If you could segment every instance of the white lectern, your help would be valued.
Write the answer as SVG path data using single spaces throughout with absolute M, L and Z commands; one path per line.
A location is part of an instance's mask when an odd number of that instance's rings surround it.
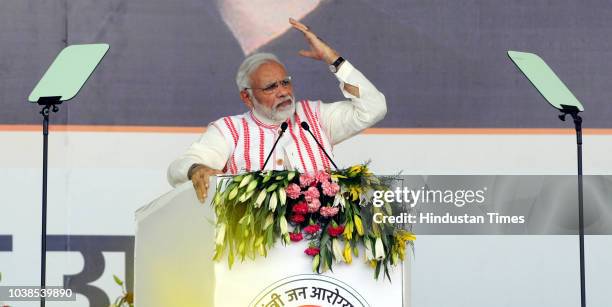
M 142 307 L 192 306 L 196 307 L 258 307 L 262 306 L 311 307 L 336 306 L 409 307 L 409 263 L 390 272 L 392 282 L 382 278 L 375 280 L 372 269 L 363 261 L 363 250 L 351 265 L 340 263 L 334 267 L 334 271 L 319 275 L 312 272 L 311 263 L 312 258 L 302 252 L 308 246 L 304 241 L 284 246 L 280 243 L 264 257 L 237 262 L 230 270 L 226 261 L 216 262 L 212 260 L 215 243 L 215 216 L 211 204 L 213 193 L 209 193 L 205 204 L 198 203 L 192 184 L 187 182 L 136 211 L 137 225 L 135 251 L 135 306 Z M 215 176 L 210 184 L 215 187 L 217 180 Z

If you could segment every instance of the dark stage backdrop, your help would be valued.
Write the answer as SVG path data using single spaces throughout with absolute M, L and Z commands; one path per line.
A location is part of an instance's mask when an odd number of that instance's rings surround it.
M 538 53 L 549 63 L 585 106 L 585 127 L 612 128 L 612 21 L 612 1 L 529 0 L 493 1 L 336 0 L 321 2 L 301 19 L 365 74 L 387 97 L 389 113 L 378 127 L 566 127 L 507 58 L 508 49 Z M 270 9 L 257 12 L 223 9 L 239 1 L 179 0 L 1 0 L 0 8 L 0 124 L 37 124 L 41 121 L 36 107 L 26 103 L 27 96 L 56 54 L 67 44 L 106 42 L 111 46 L 107 57 L 78 97 L 53 118 L 53 123 L 96 125 L 202 126 L 222 116 L 244 112 L 234 81 L 236 69 L 245 55 L 245 42 L 250 36 L 232 31 L 231 21 L 242 20 L 246 23 L 262 24 L 270 19 Z M 296 51 L 307 46 L 300 33 L 290 30 L 251 45 L 247 52 L 254 50 L 274 52 L 285 62 L 295 81 L 297 97 L 333 101 L 341 98 L 336 81 L 323 64 L 299 57 Z M 265 9 L 275 4 L 269 0 L 251 0 Z

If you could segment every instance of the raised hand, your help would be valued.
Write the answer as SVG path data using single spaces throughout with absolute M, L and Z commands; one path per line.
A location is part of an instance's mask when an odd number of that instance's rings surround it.
M 305 57 L 311 58 L 317 60 L 323 61 L 329 65 L 333 63 L 339 56 L 339 54 L 322 40 L 304 24 L 290 17 L 289 21 L 293 28 L 298 30 L 303 33 L 309 46 L 310 46 L 310 50 L 300 50 L 299 54 Z

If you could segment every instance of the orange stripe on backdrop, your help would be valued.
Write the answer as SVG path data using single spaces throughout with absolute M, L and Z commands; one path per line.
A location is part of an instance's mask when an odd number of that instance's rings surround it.
M 441 134 L 492 135 L 567 135 L 575 133 L 573 128 L 368 128 L 362 134 L 383 135 L 437 135 Z M 204 127 L 179 127 L 157 126 L 120 126 L 98 125 L 50 125 L 50 131 L 67 132 L 123 132 L 146 133 L 203 133 Z M 43 130 L 40 125 L 0 125 L 0 131 L 22 132 L 37 131 Z M 585 128 L 582 132 L 586 135 L 612 135 L 612 129 L 593 129 Z

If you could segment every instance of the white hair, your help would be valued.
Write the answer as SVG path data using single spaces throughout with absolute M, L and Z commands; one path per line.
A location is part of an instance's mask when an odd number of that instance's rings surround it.
M 279 64 L 284 67 L 284 66 L 280 61 L 274 54 L 268 53 L 256 53 L 249 56 L 243 61 L 238 70 L 236 77 L 236 83 L 238 87 L 239 91 L 246 89 L 251 87 L 250 81 L 250 77 L 252 73 L 258 69 L 262 65 L 271 62 L 275 62 Z M 250 94 L 252 92 L 249 90 Z

